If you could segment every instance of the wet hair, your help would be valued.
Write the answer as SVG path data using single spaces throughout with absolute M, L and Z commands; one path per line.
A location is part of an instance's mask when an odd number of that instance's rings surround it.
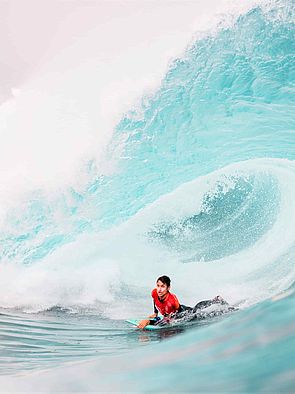
M 164 275 L 162 276 L 161 276 L 158 278 L 156 282 L 161 281 L 162 283 L 167 285 L 167 287 L 171 287 L 170 286 L 171 281 L 169 277 L 165 275 Z

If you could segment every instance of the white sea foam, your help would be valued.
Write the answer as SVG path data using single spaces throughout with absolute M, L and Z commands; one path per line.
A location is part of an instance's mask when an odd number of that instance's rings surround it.
M 159 84 L 171 60 L 182 53 L 194 35 L 210 31 L 225 19 L 232 22 L 238 15 L 252 7 L 257 1 L 249 1 L 246 5 L 239 2 L 210 0 L 201 2 L 176 2 L 170 3 L 148 2 L 117 4 L 107 2 L 89 7 L 84 2 L 78 3 L 58 23 L 46 55 L 36 62 L 36 50 L 40 50 L 42 37 L 48 37 L 49 22 L 34 2 L 26 2 L 24 13 L 28 13 L 28 7 L 34 7 L 41 20 L 33 12 L 32 27 L 39 21 L 34 38 L 31 29 L 21 29 L 28 33 L 20 34 L 15 27 L 15 22 L 28 24 L 31 20 L 20 18 L 20 4 L 12 1 L 7 19 L 8 28 L 11 23 L 10 38 L 18 52 L 27 50 L 36 63 L 31 65 L 31 72 L 21 84 L 11 86 L 12 98 L 0 107 L 1 144 L 0 149 L 0 204 L 2 217 L 26 192 L 36 188 L 50 190 L 70 184 L 80 188 L 87 182 L 86 163 L 93 158 L 99 161 L 98 168 L 99 173 L 114 171 L 113 163 L 106 163 L 102 159 L 105 146 L 110 140 L 116 123 L 124 111 L 130 109 L 144 93 L 152 92 Z M 47 14 L 48 18 L 58 18 L 60 3 L 55 1 Z M 81 19 L 92 21 L 89 29 Z

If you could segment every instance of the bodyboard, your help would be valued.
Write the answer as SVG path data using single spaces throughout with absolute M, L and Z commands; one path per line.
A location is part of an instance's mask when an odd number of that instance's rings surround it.
M 147 330 L 151 330 L 150 331 L 154 330 L 158 330 L 162 328 L 163 328 L 163 327 L 155 325 L 148 325 L 143 329 Z M 125 321 L 135 326 L 139 325 L 137 324 L 142 320 L 136 319 L 130 319 Z

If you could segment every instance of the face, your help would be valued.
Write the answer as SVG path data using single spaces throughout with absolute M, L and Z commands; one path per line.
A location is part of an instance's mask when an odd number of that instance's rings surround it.
M 160 298 L 164 297 L 169 291 L 170 289 L 170 287 L 169 287 L 161 281 L 159 279 L 156 284 L 157 286 L 157 293 Z

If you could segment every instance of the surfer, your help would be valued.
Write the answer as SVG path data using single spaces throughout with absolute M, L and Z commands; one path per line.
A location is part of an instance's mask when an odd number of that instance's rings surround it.
M 217 296 L 211 300 L 207 300 L 199 302 L 193 308 L 188 306 L 182 305 L 180 304 L 176 295 L 171 293 L 170 294 L 170 289 L 171 281 L 169 277 L 165 275 L 158 277 L 156 284 L 156 288 L 152 290 L 151 295 L 153 299 L 154 313 L 146 319 L 142 320 L 138 323 L 138 328 L 143 329 L 150 324 L 168 324 L 172 319 L 183 318 L 185 314 L 189 313 L 193 315 L 199 311 L 213 304 L 218 304 L 229 305 L 221 296 Z M 158 316 L 159 312 L 163 316 L 163 320 Z
M 139 322 L 138 328 L 142 329 L 152 322 L 159 320 L 158 313 L 164 316 L 165 319 L 169 319 L 173 315 L 180 309 L 180 304 L 175 294 L 170 293 L 170 287 L 171 281 L 169 277 L 164 275 L 157 279 L 156 284 L 156 288 L 152 290 L 151 295 L 153 299 L 154 313 L 147 318 Z

